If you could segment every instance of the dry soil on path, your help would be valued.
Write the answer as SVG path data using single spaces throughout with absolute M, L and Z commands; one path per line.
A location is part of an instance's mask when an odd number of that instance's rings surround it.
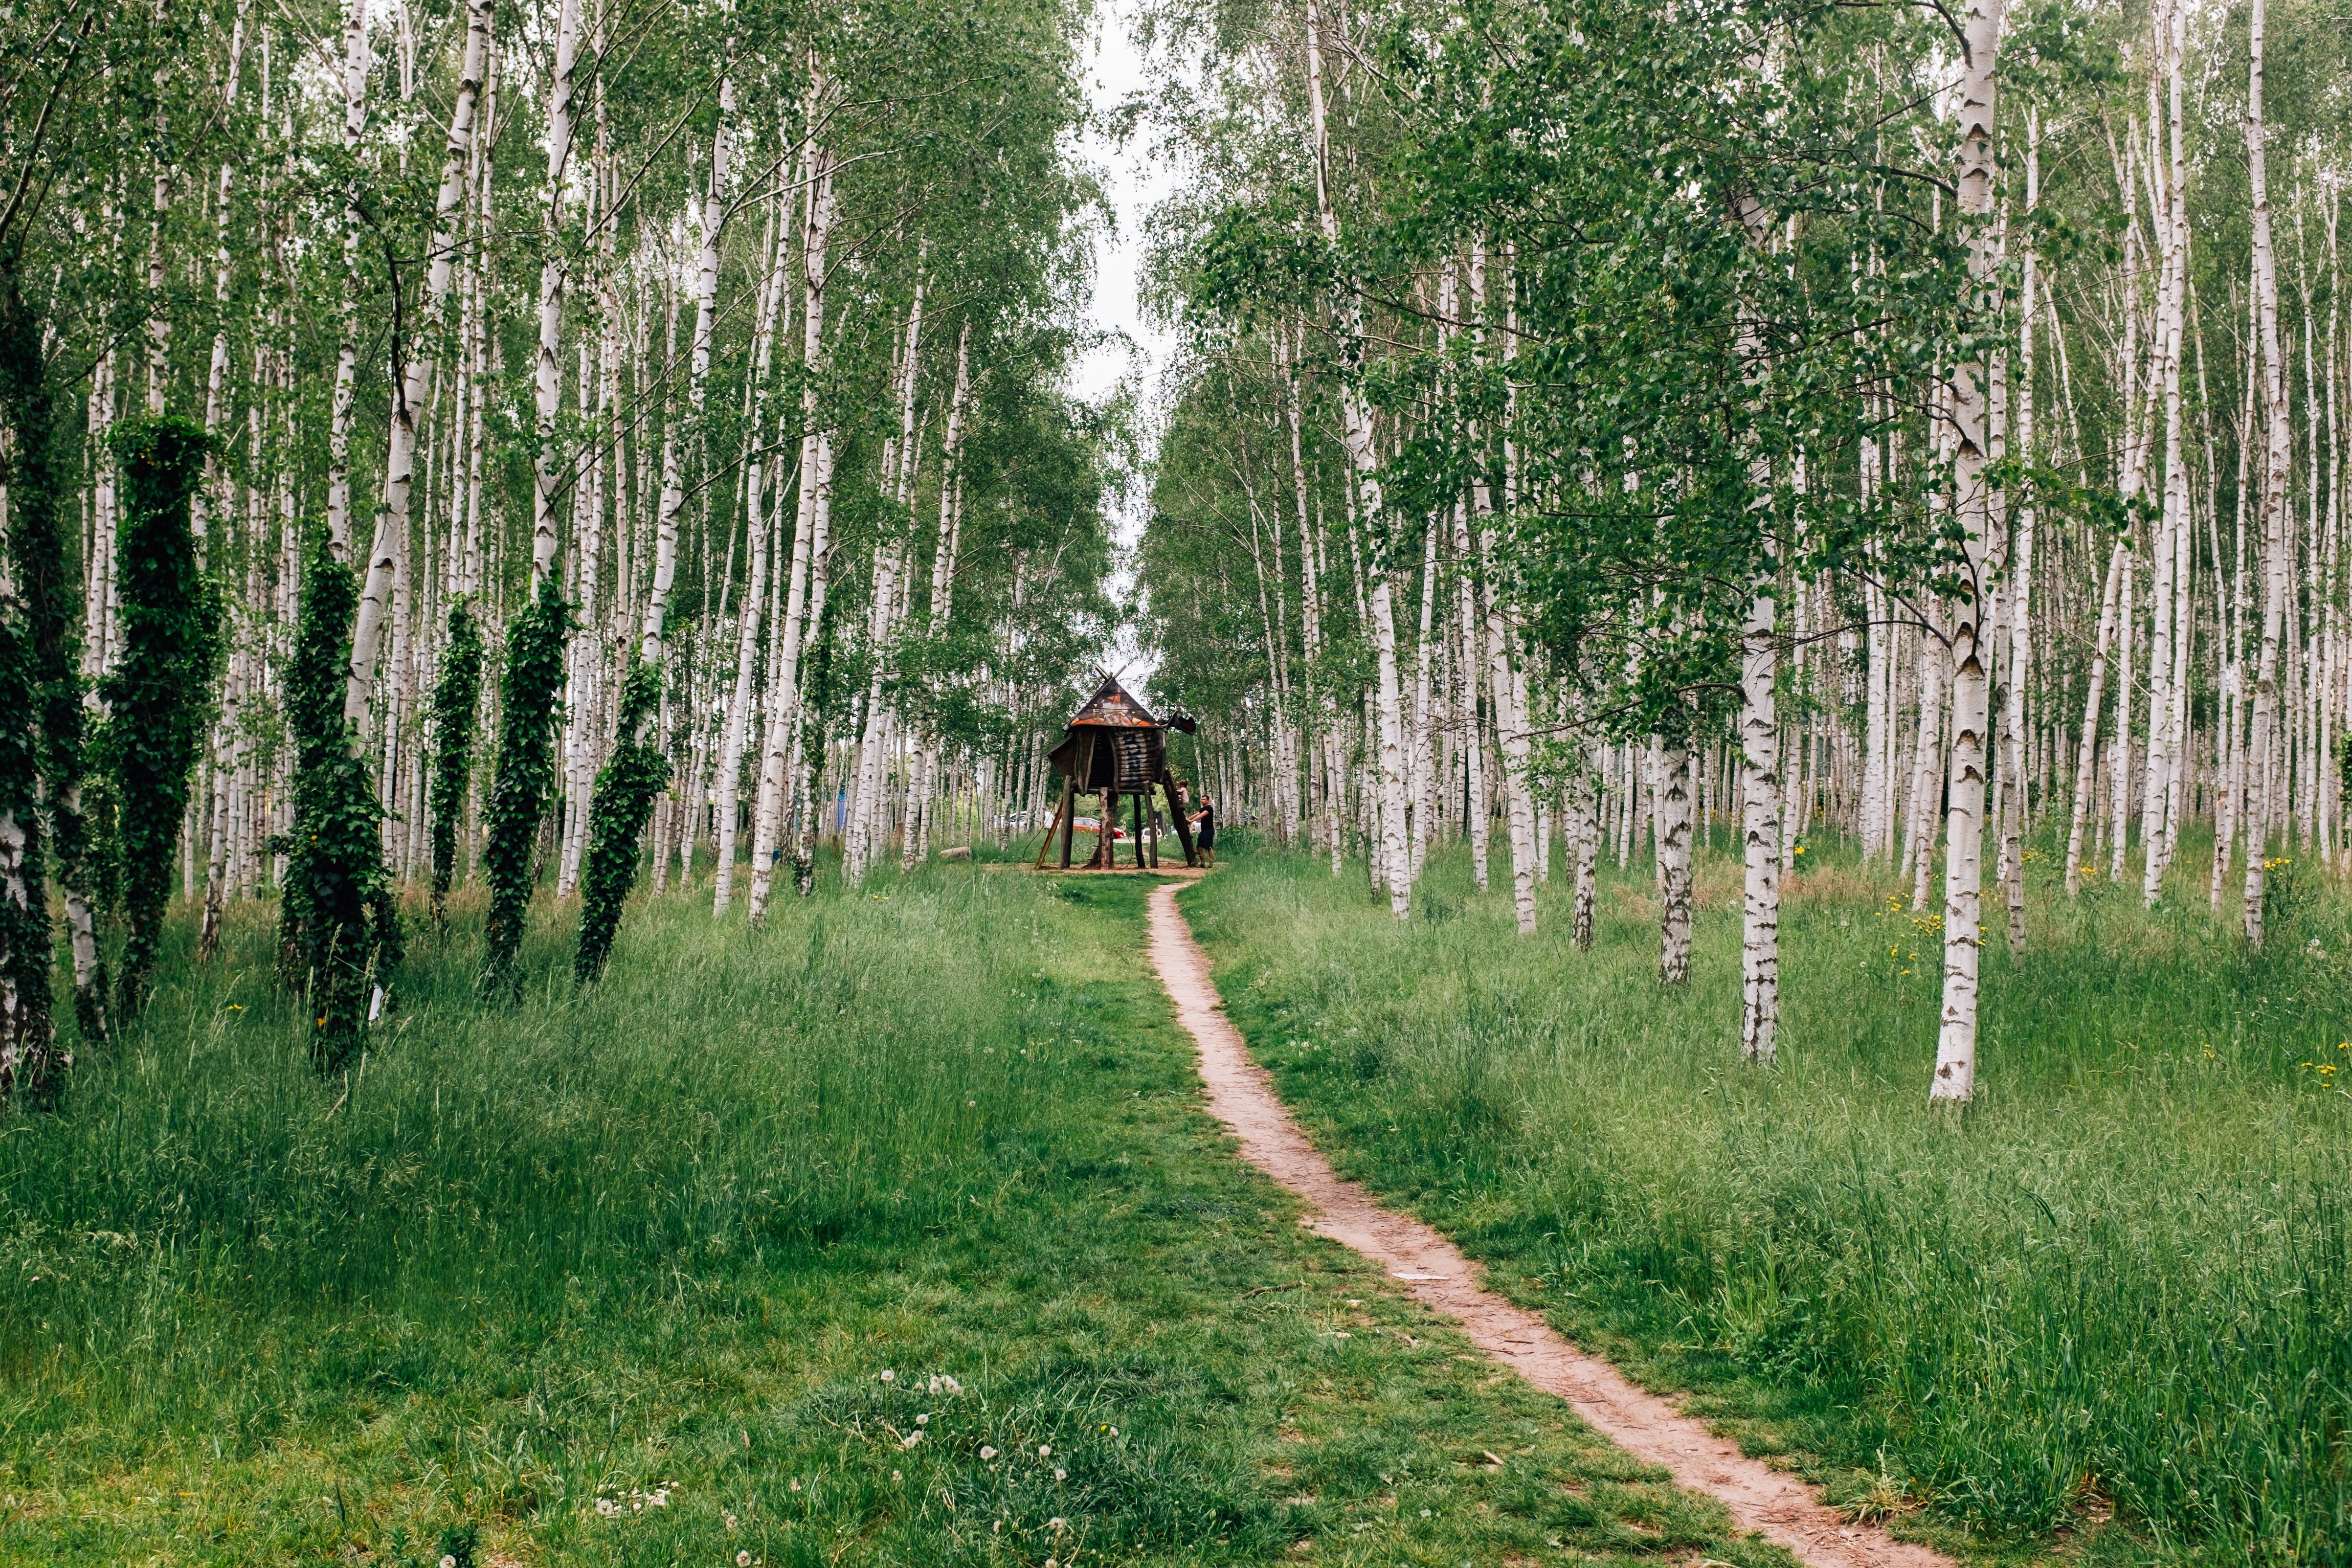
M 1177 884 L 1156 887 L 1150 902 L 1151 956 L 1181 1021 L 1195 1039 L 1211 1110 L 1239 1139 L 1244 1157 L 1309 1204 L 1311 1227 L 1380 1263 L 1418 1300 L 1459 1322 L 1476 1346 L 1537 1387 L 1566 1401 L 1583 1420 L 1632 1455 L 1670 1471 L 1678 1485 L 1724 1503 L 1739 1526 L 1785 1546 L 1812 1568 L 1952 1568 L 1951 1560 L 1925 1546 L 1895 1541 L 1881 1528 L 1846 1522 L 1799 1479 L 1772 1469 L 1662 1399 L 1634 1385 L 1609 1363 L 1580 1352 L 1538 1315 L 1484 1288 L 1479 1269 L 1434 1228 L 1379 1205 L 1358 1184 L 1340 1180 L 1292 1120 L 1223 1008 L 1208 963 L 1176 904 Z

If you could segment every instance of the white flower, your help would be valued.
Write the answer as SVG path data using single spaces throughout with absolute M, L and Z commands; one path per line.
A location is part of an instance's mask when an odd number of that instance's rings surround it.
M 738 1528 L 738 1518 L 730 1512 L 722 1513 L 722 1519 L 726 1529 L 731 1531 Z
M 610 1498 L 598 1498 L 595 1504 L 597 1513 L 601 1516 L 609 1517 L 617 1510 L 617 1505 Z
M 1057 1516 L 1048 1520 L 1048 1529 L 1058 1531 L 1067 1529 L 1066 1521 L 1061 1517 Z
M 894 1469 L 892 1473 L 892 1479 L 894 1482 L 904 1480 L 901 1471 Z
M 1423 1509 L 1420 1512 L 1420 1517 L 1425 1519 L 1431 1518 L 1432 1514 L 1431 1510 L 1427 1509 Z
M 452 1554 L 445 1554 L 439 1562 L 438 1568 L 457 1568 L 457 1558 Z
M 992 1460 L 998 1456 L 998 1450 L 992 1446 L 983 1445 L 979 1451 L 981 1457 L 984 1461 Z
M 1040 1445 L 1037 1450 L 1037 1454 L 1040 1458 L 1050 1457 L 1052 1450 L 1050 1445 Z
M 795 1478 L 790 1482 L 789 1491 L 796 1492 L 802 1489 L 800 1480 Z
M 916 1419 L 918 1426 L 926 1426 L 930 1417 L 929 1413 L 918 1414 Z
M 911 1449 L 919 1443 L 924 1435 L 922 1430 L 919 1429 L 908 1434 L 901 1439 L 900 1447 L 905 1449 Z
M 740 1550 L 735 1559 L 738 1568 L 749 1568 L 751 1561 L 751 1555 L 748 1550 Z
M 1115 1437 L 1118 1436 L 1118 1429 L 1114 1426 L 1108 1428 L 1108 1434 Z
M 890 1369 L 884 1369 L 879 1374 L 879 1381 L 886 1384 L 895 1382 L 895 1372 Z
M 1066 1480 L 1067 1474 L 1066 1470 L 1057 1468 L 1055 1472 L 1055 1477 L 1057 1481 Z

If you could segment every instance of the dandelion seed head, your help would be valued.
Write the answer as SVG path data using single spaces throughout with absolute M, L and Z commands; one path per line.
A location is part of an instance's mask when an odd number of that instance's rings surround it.
M 1050 1445 L 1040 1445 L 1037 1450 L 1037 1454 L 1040 1458 L 1050 1457 L 1052 1450 Z
M 895 1379 L 895 1372 L 891 1369 L 883 1369 L 878 1375 L 878 1381 L 887 1384 L 893 1383 Z
M 1067 1473 L 1066 1469 L 1058 1468 L 1055 1471 L 1055 1479 L 1058 1481 L 1066 1480 Z
M 740 1550 L 736 1556 L 737 1568 L 749 1568 L 751 1559 L 751 1555 L 748 1550 Z
M 979 1451 L 981 1458 L 985 1461 L 993 1460 L 998 1456 L 998 1450 L 992 1446 L 983 1445 Z

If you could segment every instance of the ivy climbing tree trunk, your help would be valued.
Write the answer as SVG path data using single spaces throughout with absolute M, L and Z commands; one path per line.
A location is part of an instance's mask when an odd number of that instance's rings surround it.
M 435 753 L 429 797 L 432 866 L 430 885 L 433 914 L 436 923 L 444 918 L 444 903 L 455 879 L 457 842 L 469 789 L 475 719 L 479 697 L 484 650 L 481 631 L 468 601 L 461 597 L 449 610 L 447 637 L 431 702 Z
M 53 1102 L 70 1056 L 58 1049 L 49 977 L 55 950 L 47 893 L 50 854 L 70 890 L 75 871 L 88 875 L 84 832 L 79 809 L 82 716 L 77 675 L 80 595 L 68 570 L 61 505 L 67 494 L 64 405 L 50 382 L 42 350 L 41 324 L 22 298 L 16 254 L 0 252 L 0 415 L 13 442 L 7 463 L 6 571 L 22 610 L 17 616 L 0 616 L 0 710 L 20 716 L 0 729 L 0 1092 L 21 1105 L 38 1107 Z
M 192 773 L 196 763 L 217 636 L 217 610 L 196 562 L 190 506 L 203 478 L 207 440 L 200 425 L 184 418 L 148 416 L 120 421 L 109 437 L 122 476 L 124 504 L 120 547 L 122 656 L 104 688 L 114 730 L 111 749 L 121 795 L 120 827 L 128 939 L 117 990 L 117 1015 L 127 1019 L 140 1012 L 152 987 Z
M 516 968 L 532 887 L 533 845 L 554 777 L 555 703 L 565 676 L 565 644 L 573 618 L 562 596 L 557 572 L 562 507 L 571 466 L 559 447 L 557 423 L 561 394 L 561 333 L 566 274 L 559 228 L 574 128 L 574 81 L 580 27 L 580 0 L 563 0 L 560 8 L 549 104 L 548 178 L 544 199 L 535 393 L 538 438 L 529 603 L 509 625 L 500 690 L 501 735 L 486 816 L 482 864 L 490 893 L 482 985 L 486 994 L 512 997 L 520 984 Z
M 311 1061 L 320 1073 L 337 1071 L 356 1055 L 366 1026 L 372 984 L 397 952 L 398 932 L 377 836 L 381 820 L 371 769 L 342 714 L 349 641 L 358 599 L 358 576 L 335 554 L 331 537 L 318 533 L 307 542 L 295 642 L 283 689 L 286 717 L 295 747 L 291 823 L 280 901 L 280 979 L 310 998 Z

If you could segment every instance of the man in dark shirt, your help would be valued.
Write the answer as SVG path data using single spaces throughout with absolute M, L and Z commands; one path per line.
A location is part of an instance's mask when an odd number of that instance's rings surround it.
M 1197 844 L 1204 866 L 1213 868 L 1214 863 L 1215 810 L 1213 801 L 1204 794 L 1200 800 L 1199 810 L 1189 818 L 1198 830 Z

